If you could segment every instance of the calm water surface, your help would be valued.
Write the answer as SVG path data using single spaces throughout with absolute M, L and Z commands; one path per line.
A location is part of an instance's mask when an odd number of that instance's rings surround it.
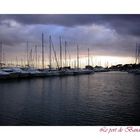
M 140 76 L 136 76 L 134 75 L 121 72 L 111 72 L 107 73 L 96 73 L 92 75 L 71 76 L 67 77 L 59 77 L 36 79 L 24 80 L 0 81 L 0 125 L 140 125 Z

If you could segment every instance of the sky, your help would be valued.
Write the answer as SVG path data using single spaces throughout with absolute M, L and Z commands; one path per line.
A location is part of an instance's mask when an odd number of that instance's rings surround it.
M 134 63 L 136 43 L 139 43 L 140 37 L 140 15 L 116 15 L 112 14 L 108 15 L 92 14 L 47 14 L 36 15 L 38 14 L 31 15 L 31 14 L 4 15 L 0 14 L 0 39 L 3 43 L 3 62 L 4 60 L 8 63 L 13 62 L 24 63 L 26 60 L 26 49 L 27 51 L 26 43 L 28 40 L 30 51 L 32 48 L 32 54 L 34 57 L 34 51 L 35 45 L 37 45 L 38 53 L 38 63 L 40 63 L 41 57 L 41 36 L 42 32 L 44 33 L 45 47 L 45 65 L 49 64 L 48 63 L 49 49 L 49 36 L 51 35 L 55 50 L 59 60 L 59 36 L 63 37 L 62 38 L 62 43 L 63 51 L 64 53 L 64 42 L 67 41 L 67 55 L 69 52 L 69 56 L 67 56 L 67 60 L 71 59 L 74 66 L 76 55 L 76 46 L 79 45 L 80 62 L 81 66 L 87 65 L 87 51 L 89 47 L 90 53 L 90 65 L 109 65 L 130 63 Z

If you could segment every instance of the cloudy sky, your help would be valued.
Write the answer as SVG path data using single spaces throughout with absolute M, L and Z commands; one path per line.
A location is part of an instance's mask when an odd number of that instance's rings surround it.
M 140 38 L 140 15 L 93 15 L 95 14 L 87 15 L 66 15 L 62 14 L 54 15 L 27 15 L 0 15 L 0 39 L 3 43 L 3 47 L 5 59 L 8 61 L 9 59 L 12 60 L 16 57 L 20 59 L 25 59 L 26 53 L 26 42 L 29 41 L 29 45 L 33 52 L 34 45 L 38 45 L 38 53 L 41 49 L 41 35 L 43 31 L 45 38 L 45 52 L 46 60 L 48 55 L 48 47 L 49 43 L 48 39 L 49 35 L 51 35 L 56 50 L 59 54 L 59 36 L 62 36 L 63 45 L 65 40 L 68 42 L 68 50 L 72 57 L 74 58 L 76 54 L 76 46 L 78 43 L 80 50 L 80 57 L 83 61 L 87 56 L 87 48 L 91 49 L 90 50 L 90 57 L 94 59 L 94 63 L 102 63 L 99 61 L 105 60 L 115 64 L 120 63 L 126 63 L 130 62 L 130 63 L 134 61 L 133 57 L 135 56 L 135 46 L 136 42 L 139 42 Z

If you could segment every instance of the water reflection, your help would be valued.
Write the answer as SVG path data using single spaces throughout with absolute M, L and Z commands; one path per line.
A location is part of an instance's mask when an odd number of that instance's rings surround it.
M 140 86 L 139 88 L 140 77 L 125 73 L 99 73 L 92 75 L 86 75 L 76 76 L 62 77 L 44 78 L 18 81 L 6 82 L 0 83 L 0 125 L 140 125 L 139 119 L 140 115 L 139 111 L 140 107 Z

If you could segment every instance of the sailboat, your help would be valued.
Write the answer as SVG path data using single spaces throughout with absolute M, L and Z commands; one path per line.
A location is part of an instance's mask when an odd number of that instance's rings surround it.
M 94 73 L 94 70 L 93 69 L 89 69 L 86 65 L 86 67 L 82 69 L 79 68 L 79 47 L 77 44 L 77 69 L 75 69 L 74 74 L 75 75 L 88 74 Z M 88 67 L 89 65 L 89 48 L 88 50 Z
M 7 79 L 8 78 L 10 74 L 7 72 L 5 72 L 0 69 L 0 79 Z
M 51 36 L 49 36 L 49 69 L 45 69 L 44 71 L 45 75 L 49 77 L 52 76 L 59 76 L 60 75 L 58 70 L 59 68 L 58 60 L 57 59 L 56 52 L 54 48 L 53 42 Z M 56 69 L 52 68 L 52 49 L 53 51 L 56 63 L 58 69 Z

